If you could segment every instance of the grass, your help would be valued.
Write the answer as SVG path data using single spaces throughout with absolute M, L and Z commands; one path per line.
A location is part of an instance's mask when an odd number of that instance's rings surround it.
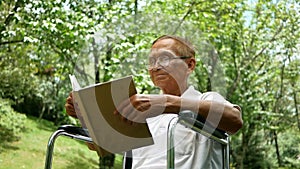
M 20 141 L 0 145 L 0 169 L 23 169 L 44 168 L 46 149 L 48 140 L 50 136 L 57 128 L 51 122 L 44 120 L 38 121 L 35 117 L 27 117 L 26 123 L 26 130 L 22 133 Z M 85 143 L 62 136 L 56 139 L 53 156 L 52 169 L 94 169 L 98 168 L 98 161 L 99 161 L 97 153 L 88 149 Z M 120 155 L 117 155 L 115 162 L 115 169 L 121 169 L 122 158 Z

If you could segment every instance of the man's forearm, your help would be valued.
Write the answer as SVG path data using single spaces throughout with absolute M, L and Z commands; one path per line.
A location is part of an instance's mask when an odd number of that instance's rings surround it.
M 165 113 L 178 113 L 183 110 L 190 110 L 196 113 L 197 113 L 204 118 L 212 125 L 217 128 L 227 132 L 227 133 L 232 134 L 236 133 L 242 126 L 243 122 L 241 118 L 241 113 L 238 107 L 235 107 L 230 104 L 228 104 L 220 102 L 205 100 L 194 100 L 183 98 L 177 96 L 167 95 L 167 99 Z

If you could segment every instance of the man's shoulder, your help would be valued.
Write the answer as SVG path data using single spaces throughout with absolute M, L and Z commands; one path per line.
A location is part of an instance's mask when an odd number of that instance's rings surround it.
M 210 91 L 202 93 L 203 95 L 208 96 L 212 95 L 213 96 L 221 96 L 221 94 L 217 92 L 213 91 Z
M 201 94 L 201 99 L 206 100 L 212 100 L 219 101 L 223 101 L 225 100 L 223 96 L 217 92 L 211 91 L 207 92 L 205 92 Z
M 191 86 L 187 89 L 189 90 L 186 90 L 182 96 L 182 97 L 189 98 L 194 98 L 202 100 L 211 100 L 223 102 L 226 100 L 220 93 L 214 91 L 210 91 L 206 92 L 203 93 L 196 89 L 192 86 Z

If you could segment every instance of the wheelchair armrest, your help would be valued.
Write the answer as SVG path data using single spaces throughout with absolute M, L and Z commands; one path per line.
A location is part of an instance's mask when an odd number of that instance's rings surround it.
M 225 132 L 221 130 L 217 129 L 208 123 L 207 123 L 205 119 L 197 114 L 189 110 L 184 110 L 179 113 L 178 118 L 174 118 L 169 122 L 168 131 L 168 141 L 167 145 L 168 149 L 167 154 L 167 168 L 170 169 L 174 169 L 175 167 L 175 153 L 174 136 L 176 125 L 179 123 L 184 126 L 213 140 L 222 145 L 222 149 L 223 163 L 223 169 L 228 169 L 229 167 L 229 138 L 226 132 Z
M 76 135 L 81 135 L 86 137 L 90 137 L 88 132 L 87 129 L 85 129 L 81 127 L 70 125 L 63 125 L 59 127 L 58 130 L 63 130 L 68 133 Z
M 45 169 L 51 169 L 52 165 L 52 155 L 56 138 L 62 135 L 74 139 L 91 143 L 93 142 L 91 138 L 89 136 L 87 129 L 84 129 L 84 128 L 71 125 L 61 125 L 50 137 L 47 146 L 46 158 L 45 163 Z
M 205 123 L 205 119 L 201 116 L 193 112 L 188 110 L 184 110 L 179 113 L 179 121 L 181 121 L 181 124 L 186 125 L 188 125 L 204 131 L 205 132 L 210 134 L 218 138 L 223 139 L 227 138 L 228 136 L 229 135 L 225 132 L 219 129 L 212 127 L 209 123 Z

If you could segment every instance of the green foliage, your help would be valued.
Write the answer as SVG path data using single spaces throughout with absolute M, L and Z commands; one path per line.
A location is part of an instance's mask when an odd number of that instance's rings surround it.
M 16 141 L 20 139 L 20 135 L 22 131 L 26 128 L 24 124 L 25 122 L 26 116 L 15 111 L 11 108 L 10 102 L 9 100 L 5 100 L 1 98 L 0 99 L 0 143 L 2 144 L 8 142 Z
M 242 144 L 240 139 L 236 139 L 236 138 L 231 139 L 231 143 L 234 147 L 232 151 L 233 156 L 236 157 L 231 160 L 231 161 L 236 168 L 245 168 L 249 169 L 264 168 L 275 168 L 270 166 L 272 166 L 271 160 L 273 158 L 269 156 L 268 151 L 271 147 L 271 145 L 267 145 L 264 141 L 264 136 L 262 132 L 257 132 L 257 133 L 247 140 L 242 139 L 244 140 L 242 141 L 246 141 L 246 144 Z M 241 146 L 246 145 L 248 146 L 243 147 Z
M 292 168 L 299 169 L 300 167 L 300 160 L 299 162 L 300 154 L 300 146 L 299 141 L 300 143 L 300 138 L 299 131 L 291 129 L 288 129 L 288 132 L 283 133 L 279 135 L 280 139 L 279 143 L 281 151 L 280 151 L 283 158 L 282 160 L 285 167 L 286 166 Z

